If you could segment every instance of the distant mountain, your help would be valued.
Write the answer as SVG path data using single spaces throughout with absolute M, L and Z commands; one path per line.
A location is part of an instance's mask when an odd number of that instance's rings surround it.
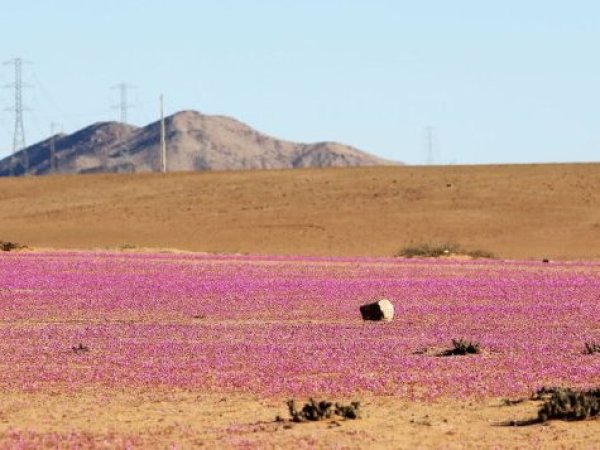
M 311 144 L 294 143 L 269 137 L 230 117 L 204 115 L 195 111 L 184 111 L 165 118 L 168 171 L 186 171 L 268 169 L 314 167 L 391 165 L 396 163 L 379 158 L 349 146 L 331 142 L 323 142 Z M 68 135 L 60 134 L 38 143 L 0 161 L 0 176 L 24 175 L 26 157 L 29 167 L 28 174 L 37 175 L 52 173 L 51 149 L 54 144 L 54 165 L 56 173 L 133 172 L 147 172 L 160 170 L 160 122 L 154 122 L 142 128 L 115 122 L 100 122 Z

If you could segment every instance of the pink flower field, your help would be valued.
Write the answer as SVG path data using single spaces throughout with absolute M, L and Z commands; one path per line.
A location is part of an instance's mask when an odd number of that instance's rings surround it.
M 470 398 L 525 395 L 544 385 L 593 386 L 600 384 L 600 355 L 583 355 L 585 342 L 600 342 L 600 263 L 556 263 L 484 261 L 224 256 L 165 254 L 51 252 L 4 254 L 0 258 L 0 385 L 3 390 L 36 391 L 55 387 L 162 388 L 200 389 L 204 392 L 250 392 L 268 397 L 359 394 L 392 395 L 407 399 Z M 359 305 L 385 296 L 395 304 L 396 316 L 392 323 L 367 323 L 360 320 Z M 438 358 L 435 353 L 449 347 L 453 338 L 463 338 L 481 343 L 482 354 Z M 89 351 L 74 351 L 80 343 Z

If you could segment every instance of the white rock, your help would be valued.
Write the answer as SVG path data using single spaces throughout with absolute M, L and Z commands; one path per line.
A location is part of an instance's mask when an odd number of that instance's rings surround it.
M 394 306 L 388 299 L 382 299 L 374 303 L 362 305 L 360 308 L 360 310 L 363 320 L 386 321 L 391 321 L 394 316 Z

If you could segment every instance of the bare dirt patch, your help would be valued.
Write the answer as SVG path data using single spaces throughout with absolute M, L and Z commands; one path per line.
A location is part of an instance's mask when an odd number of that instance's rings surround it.
M 174 443 L 179 448 L 205 447 L 210 448 L 290 448 L 302 445 L 313 448 L 376 448 L 387 449 L 410 448 L 593 448 L 600 445 L 600 438 L 597 433 L 598 421 L 568 422 L 555 421 L 528 427 L 503 426 L 504 422 L 535 416 L 540 402 L 527 401 L 508 406 L 500 400 L 469 402 L 444 400 L 429 404 L 405 401 L 387 397 L 365 397 L 361 401 L 362 419 L 298 423 L 278 422 L 274 418 L 287 415 L 285 399 L 263 399 L 249 395 L 226 393 L 210 393 L 168 390 L 106 390 L 99 387 L 83 391 L 73 392 L 60 388 L 39 393 L 3 392 L 3 405 L 0 414 L 0 447 L 8 447 L 20 436 L 31 442 L 44 442 L 44 436 L 54 435 L 80 442 L 85 435 L 85 442 L 133 443 L 134 448 L 165 448 Z

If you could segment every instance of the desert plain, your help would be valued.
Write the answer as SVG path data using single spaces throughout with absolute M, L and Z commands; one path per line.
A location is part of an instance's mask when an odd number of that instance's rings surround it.
M 528 399 L 535 388 L 557 385 L 588 388 L 600 385 L 600 356 L 582 354 L 585 342 L 600 342 L 600 164 L 552 164 L 544 165 L 396 167 L 195 173 L 22 177 L 0 179 L 0 239 L 26 244 L 28 249 L 0 254 L 0 346 L 3 356 L 0 366 L 0 448 L 600 448 L 599 420 L 509 426 L 510 422 L 535 417 L 541 402 Z M 293 397 L 301 404 L 311 396 L 345 402 L 361 400 L 362 419 L 289 423 L 285 401 Z M 429 242 L 455 242 L 464 248 L 494 253 L 496 260 L 466 258 L 410 259 L 394 257 L 405 246 Z M 397 306 L 392 323 L 363 323 L 357 310 L 361 303 L 385 296 Z M 453 338 L 477 339 L 483 350 L 480 355 L 437 357 Z
M 352 168 L 158 174 L 25 177 L 0 179 L 0 215 L 2 239 L 22 242 L 33 247 L 68 249 L 114 248 L 126 247 L 165 248 L 205 252 L 292 255 L 369 256 L 392 256 L 401 248 L 412 243 L 454 241 L 468 248 L 487 250 L 502 258 L 521 259 L 600 259 L 600 164 L 585 164 Z

